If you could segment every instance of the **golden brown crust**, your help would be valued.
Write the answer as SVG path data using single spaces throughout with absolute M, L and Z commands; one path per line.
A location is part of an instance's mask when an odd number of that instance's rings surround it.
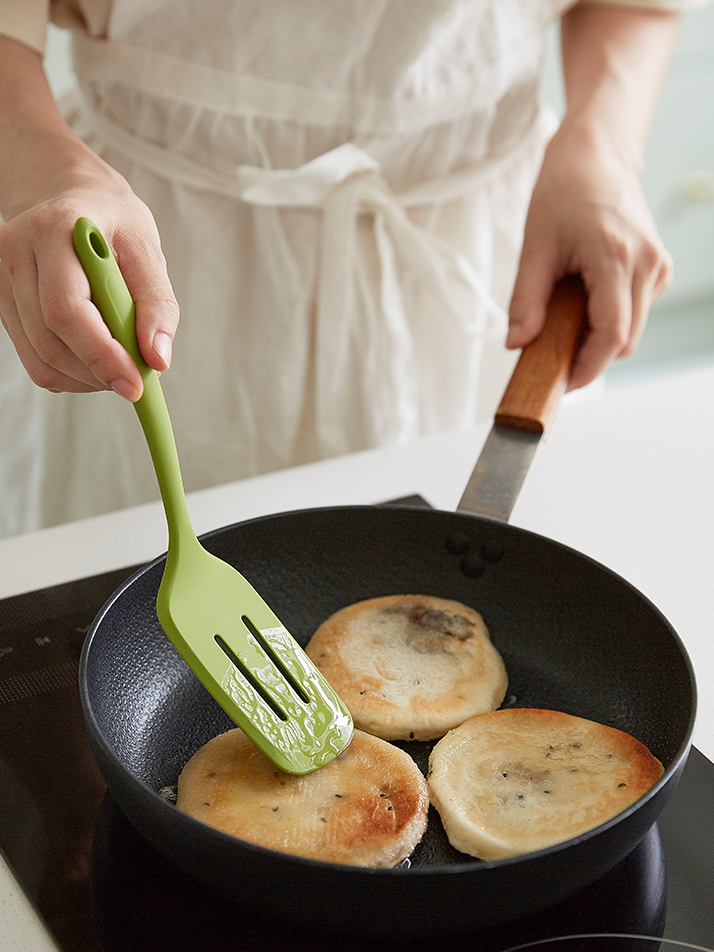
M 395 595 L 361 601 L 337 611 L 318 628 L 305 650 L 348 707 L 357 727 L 384 739 L 436 739 L 472 715 L 498 708 L 506 694 L 507 678 L 505 667 L 478 612 L 458 602 L 424 595 Z
M 411 853 L 426 829 L 428 806 L 427 782 L 412 759 L 405 752 L 377 738 L 357 731 L 351 745 L 335 760 L 319 770 L 304 776 L 290 775 L 278 770 L 238 728 L 213 738 L 190 759 L 179 778 L 177 806 L 192 817 L 247 842 L 294 855 L 336 863 L 360 866 L 387 867 L 396 865 Z
M 428 781 L 431 800 L 439 813 L 451 844 L 463 852 L 488 860 L 518 855 L 566 841 L 612 818 L 645 794 L 663 773 L 662 764 L 634 737 L 616 729 L 557 711 L 533 709 L 506 709 L 474 717 L 446 735 L 432 751 Z

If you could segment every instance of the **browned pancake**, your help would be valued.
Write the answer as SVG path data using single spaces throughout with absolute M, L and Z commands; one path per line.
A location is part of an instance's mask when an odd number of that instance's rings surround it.
M 432 750 L 428 780 L 431 800 L 439 812 L 450 842 L 457 850 L 488 860 L 528 853 L 570 839 L 610 819 L 643 796 L 663 773 L 662 764 L 634 737 L 617 729 L 556 711 L 532 709 L 506 709 L 474 717 L 446 735 Z
M 503 661 L 492 643 L 480 613 L 458 602 L 424 595 L 396 595 L 360 601 L 336 612 L 319 627 L 306 648 L 308 654 L 348 707 L 358 728 L 386 739 L 434 739 L 472 716 L 499 707 L 506 693 L 507 677 Z
M 331 763 L 306 776 L 294 776 L 278 770 L 237 727 L 212 739 L 189 760 L 179 778 L 177 806 L 186 813 L 207 824 L 247 842 L 302 857 L 355 866 L 392 867 L 407 857 L 418 843 L 427 825 L 428 797 L 426 781 L 413 760 L 405 752 L 373 736 L 357 731 L 349 747 Z

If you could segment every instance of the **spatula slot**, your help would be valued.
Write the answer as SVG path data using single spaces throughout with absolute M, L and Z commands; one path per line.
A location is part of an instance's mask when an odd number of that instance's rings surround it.
M 220 635 L 216 635 L 215 640 L 218 645 L 254 690 L 281 721 L 287 722 L 288 718 L 285 712 L 276 703 L 253 673 L 240 659 Z
M 296 695 L 303 704 L 310 704 L 310 698 L 303 686 L 299 683 L 272 646 L 263 635 L 261 631 L 254 625 L 248 617 L 244 615 L 241 619 L 266 654 L 272 661 L 288 683 Z

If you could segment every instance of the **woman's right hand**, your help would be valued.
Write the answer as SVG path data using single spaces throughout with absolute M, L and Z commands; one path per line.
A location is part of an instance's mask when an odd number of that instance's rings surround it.
M 141 352 L 148 364 L 159 372 L 169 368 L 172 342 L 178 321 L 178 308 L 168 277 L 157 230 L 150 212 L 130 190 L 121 196 L 87 188 L 73 190 L 22 211 L 0 229 L 0 317 L 32 381 L 50 391 L 84 392 L 111 388 L 131 402 L 141 397 L 142 379 L 131 357 L 112 336 L 90 299 L 89 283 L 75 254 L 72 235 L 75 221 L 84 214 L 100 227 L 115 255 L 136 305 L 136 324 Z
M 140 349 L 148 365 L 159 372 L 168 369 L 179 312 L 167 272 L 156 225 L 148 208 L 132 191 L 126 180 L 81 142 L 63 121 L 52 98 L 36 51 L 6 37 L 0 37 L 0 211 L 7 221 L 0 229 L 0 317 L 32 381 L 47 390 L 78 392 L 112 389 L 132 402 L 142 395 L 142 379 L 130 355 L 114 340 L 90 298 L 89 284 L 73 247 L 73 228 L 78 217 L 87 216 L 101 229 L 114 253 L 136 305 L 136 325 Z

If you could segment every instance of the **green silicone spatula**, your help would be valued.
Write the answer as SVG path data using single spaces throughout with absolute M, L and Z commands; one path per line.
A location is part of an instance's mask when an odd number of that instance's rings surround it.
M 165 632 L 193 672 L 230 717 L 279 768 L 292 774 L 305 774 L 328 763 L 347 747 L 353 735 L 353 723 L 345 706 L 253 586 L 235 568 L 210 554 L 197 539 L 190 521 L 170 419 L 157 373 L 149 368 L 141 356 L 136 338 L 134 305 L 116 261 L 99 229 L 87 218 L 79 218 L 74 229 L 74 246 L 90 283 L 92 299 L 114 337 L 127 349 L 141 372 L 144 388 L 142 397 L 134 405 L 145 434 L 157 476 L 168 525 L 168 553 L 156 605 L 158 618 Z

